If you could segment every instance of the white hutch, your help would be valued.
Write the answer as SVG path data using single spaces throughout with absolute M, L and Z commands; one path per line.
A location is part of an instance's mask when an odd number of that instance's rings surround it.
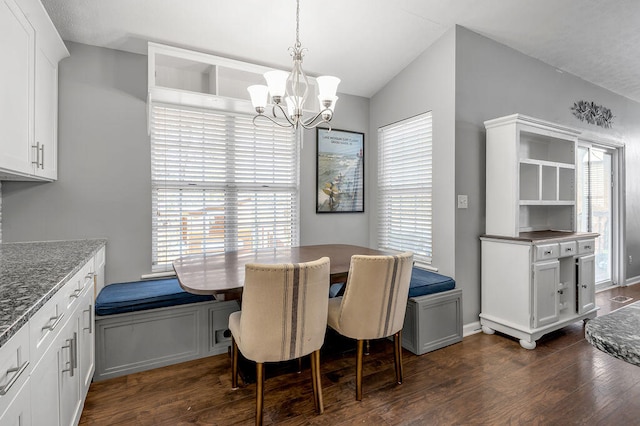
M 572 129 L 518 114 L 485 121 L 486 134 L 486 234 L 481 237 L 482 261 L 481 319 L 482 331 L 490 335 L 496 331 L 518 338 L 522 347 L 532 350 L 541 336 L 579 320 L 587 320 L 596 316 L 595 293 L 595 240 L 599 234 L 576 232 L 576 161 L 578 132 Z

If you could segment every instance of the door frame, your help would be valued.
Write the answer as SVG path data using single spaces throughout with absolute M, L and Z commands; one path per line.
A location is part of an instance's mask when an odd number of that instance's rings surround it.
M 612 233 L 611 282 L 611 286 L 624 286 L 628 284 L 626 280 L 626 253 L 625 234 L 626 214 L 625 195 L 625 145 L 621 140 L 605 137 L 599 134 L 586 132 L 579 136 L 578 141 L 578 146 L 583 147 L 592 147 L 604 149 L 612 152 L 612 180 L 613 184 L 612 197 Z M 596 285 L 596 291 L 600 291 L 610 286 Z

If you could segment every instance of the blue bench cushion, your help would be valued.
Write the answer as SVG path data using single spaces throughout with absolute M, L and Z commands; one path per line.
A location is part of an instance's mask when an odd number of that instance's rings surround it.
M 96 315 L 107 315 L 137 311 L 170 306 L 214 300 L 213 295 L 198 295 L 185 292 L 179 285 L 177 278 L 171 279 L 153 280 L 111 284 L 103 288 L 98 295 L 95 305 Z
M 455 281 L 450 277 L 414 267 L 412 271 L 412 276 L 409 291 L 409 297 L 415 297 L 447 291 L 455 288 Z M 330 290 L 329 297 L 336 297 L 341 296 L 344 292 L 344 283 L 332 284 Z
M 415 297 L 447 291 L 455 288 L 455 281 L 450 277 L 414 267 L 412 271 L 412 276 L 409 291 L 409 297 Z

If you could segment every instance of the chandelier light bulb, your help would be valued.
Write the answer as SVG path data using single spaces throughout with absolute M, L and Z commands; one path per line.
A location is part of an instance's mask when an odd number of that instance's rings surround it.
M 286 86 L 289 75 L 287 72 L 279 70 L 272 71 L 264 72 L 264 77 L 267 83 L 268 89 L 274 103 L 278 104 L 285 95 L 286 91 Z
M 268 97 L 269 91 L 267 86 L 263 85 L 252 85 L 247 88 L 250 95 L 253 106 L 258 112 L 260 108 L 263 112 L 267 104 Z
M 324 99 L 328 99 L 332 98 L 336 96 L 337 88 L 341 80 L 339 78 L 332 76 L 321 76 L 316 79 L 318 86 L 320 96 Z

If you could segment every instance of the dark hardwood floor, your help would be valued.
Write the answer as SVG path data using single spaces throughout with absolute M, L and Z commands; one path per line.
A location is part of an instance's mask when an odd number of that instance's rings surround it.
M 315 415 L 309 371 L 273 375 L 266 371 L 264 424 L 293 425 L 319 424 L 336 425 L 363 424 L 386 425 L 510 424 L 577 425 L 617 425 L 640 424 L 640 368 L 612 357 L 592 347 L 584 338 L 582 321 L 543 337 L 534 351 L 522 349 L 516 340 L 502 335 L 473 334 L 460 343 L 420 356 L 404 351 L 404 384 L 394 384 L 393 343 L 385 340 L 372 342 L 370 355 L 365 357 L 362 402 L 355 401 L 355 351 L 334 355 L 325 354 L 321 360 L 325 413 Z M 254 420 L 255 384 L 246 385 L 235 391 L 231 391 L 230 360 L 225 354 L 91 384 L 80 425 L 175 425 L 188 424 L 219 425 L 252 424 Z M 640 299 L 640 285 L 604 291 L 598 294 L 599 316 Z M 610 301 L 614 296 L 627 296 L 634 299 L 623 303 Z

